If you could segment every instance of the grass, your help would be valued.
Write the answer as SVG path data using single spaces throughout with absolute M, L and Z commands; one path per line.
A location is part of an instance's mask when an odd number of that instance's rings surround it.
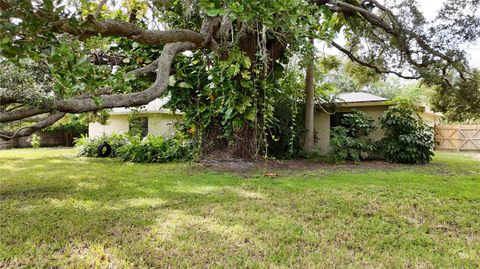
M 286 267 L 309 268 L 315 267 L 424 268 L 480 267 L 480 161 L 461 154 L 438 153 L 432 164 L 425 166 L 403 166 L 379 170 L 370 169 L 280 170 L 277 178 L 264 178 L 261 171 L 240 175 L 205 170 L 194 164 L 130 164 L 117 161 L 73 157 L 70 149 L 23 149 L 0 151 L 0 267 L 144 267 L 246 267 L 255 268 Z

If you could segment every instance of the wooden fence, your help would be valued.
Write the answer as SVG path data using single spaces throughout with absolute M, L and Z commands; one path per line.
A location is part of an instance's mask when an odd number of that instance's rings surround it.
M 41 146 L 44 147 L 72 146 L 74 137 L 68 133 L 50 133 L 36 132 L 40 136 L 41 142 Z M 8 141 L 6 140 L 0 139 L 0 150 L 4 149 L 17 148 L 24 148 L 31 147 L 31 143 L 29 141 L 30 137 L 22 137 L 14 139 Z
M 480 125 L 438 125 L 435 129 L 435 138 L 437 142 L 436 150 L 455 151 L 480 151 Z
M 0 150 L 7 149 L 9 149 L 18 147 L 18 139 L 10 140 L 7 141 L 7 140 L 0 139 Z

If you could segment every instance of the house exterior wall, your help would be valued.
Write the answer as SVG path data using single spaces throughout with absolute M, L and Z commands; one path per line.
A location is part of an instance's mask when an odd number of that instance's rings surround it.
M 89 123 L 89 137 L 93 138 L 105 135 L 119 134 L 129 132 L 129 126 L 128 115 L 123 114 L 121 115 L 115 115 L 110 115 L 110 116 L 105 125 L 98 123 Z M 142 116 L 148 117 L 148 133 L 152 135 L 158 135 L 167 136 L 172 134 L 174 130 L 171 123 L 176 121 L 180 121 L 182 117 L 181 115 L 175 115 L 164 113 L 149 113 Z
M 330 114 L 324 113 L 326 112 L 316 112 L 314 117 L 315 139 L 315 143 L 320 149 L 322 154 L 326 154 L 327 153 L 329 149 L 330 131 Z
M 105 125 L 96 122 L 89 124 L 89 137 L 93 138 L 105 135 L 119 134 L 128 132 L 129 128 L 128 115 L 110 115 Z
M 433 127 L 435 126 L 439 118 L 440 117 L 432 113 L 421 113 L 420 116 L 424 119 L 426 123 Z
M 148 117 L 148 126 L 149 134 L 156 135 L 167 136 L 171 136 L 175 132 L 174 128 L 173 123 L 181 121 L 182 117 L 181 115 L 163 114 L 150 114 Z
M 320 147 L 321 154 L 327 154 L 329 150 L 330 136 L 330 115 L 323 111 L 319 111 L 315 113 L 315 123 L 316 145 Z M 382 114 L 388 109 L 388 105 L 368 106 L 351 106 L 346 107 L 341 107 L 336 111 L 341 112 L 349 112 L 355 109 L 359 110 L 364 112 L 372 118 L 377 129 L 369 135 L 369 138 L 375 141 L 382 139 L 384 135 L 384 131 L 381 129 L 379 120 Z M 435 115 L 430 113 L 421 113 L 420 115 L 429 125 L 434 126 L 435 124 L 435 120 L 439 117 Z

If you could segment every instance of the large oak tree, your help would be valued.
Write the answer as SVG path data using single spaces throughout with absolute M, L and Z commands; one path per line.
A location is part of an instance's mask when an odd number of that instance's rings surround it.
M 447 1 L 434 22 L 427 21 L 419 11 L 417 0 L 410 0 L 381 2 L 374 0 L 288 0 L 274 1 L 252 0 L 150 0 L 100 1 L 0 0 L 0 54 L 3 59 L 23 67 L 27 59 L 47 68 L 54 84 L 47 93 L 33 101 L 24 93 L 34 89 L 17 90 L 0 85 L 0 124 L 35 119 L 35 124 L 12 132 L 0 133 L 1 138 L 8 139 L 29 135 L 58 121 L 68 113 L 94 112 L 116 107 L 130 107 L 144 105 L 161 96 L 171 87 L 186 91 L 171 90 L 170 94 L 181 110 L 210 111 L 208 118 L 202 113 L 203 128 L 212 131 L 208 124 L 220 126 L 216 136 L 204 136 L 211 140 L 223 132 L 230 134 L 234 154 L 250 155 L 260 151 L 271 112 L 268 99 L 279 93 L 272 90 L 276 79 L 282 75 L 281 68 L 292 56 L 310 52 L 309 40 L 313 38 L 324 41 L 349 57 L 352 61 L 375 70 L 378 74 L 392 74 L 409 79 L 421 79 L 426 83 L 438 86 L 438 94 L 447 96 L 451 102 L 438 104 L 444 111 L 453 109 L 450 103 L 464 100 L 464 110 L 470 113 L 479 111 L 478 77 L 468 66 L 468 61 L 461 45 L 476 40 L 480 32 L 479 13 L 479 0 Z M 457 91 L 466 84 L 474 98 L 463 97 Z M 341 45 L 333 40 L 342 31 L 347 43 Z M 192 51 L 190 55 L 178 54 L 185 51 Z M 189 132 L 196 132 L 193 125 Z

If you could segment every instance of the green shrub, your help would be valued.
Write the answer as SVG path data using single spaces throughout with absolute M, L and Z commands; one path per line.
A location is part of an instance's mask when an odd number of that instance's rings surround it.
M 171 138 L 164 138 L 160 136 L 148 136 L 142 139 L 140 136 L 130 136 L 126 134 L 115 135 L 93 138 L 82 137 L 76 141 L 76 147 L 80 156 L 91 157 L 97 157 L 98 147 L 105 142 L 111 145 L 112 151 L 111 157 L 116 157 L 125 161 L 146 163 L 157 162 L 168 162 L 176 160 L 183 160 L 185 161 L 194 159 L 195 153 L 193 145 L 190 141 L 178 136 Z
M 355 110 L 351 113 L 345 114 L 340 122 L 341 126 L 335 127 L 331 129 L 330 150 L 328 156 L 329 160 L 336 163 L 341 163 L 350 160 L 358 163 L 365 159 L 369 158 L 376 149 L 375 145 L 370 139 L 366 138 L 369 134 L 375 130 L 374 121 L 364 112 Z
M 376 128 L 374 124 L 374 120 L 367 114 L 362 111 L 354 110 L 350 113 L 344 114 L 341 120 L 341 126 L 346 127 L 349 137 L 359 138 L 367 136 L 374 131 Z
M 416 112 L 413 105 L 405 103 L 400 103 L 389 108 L 382 116 L 380 120 L 383 129 L 385 133 L 385 137 L 381 140 L 382 149 L 385 159 L 391 162 L 417 164 L 422 164 L 429 163 L 432 158 L 435 144 L 434 139 L 434 132 L 433 127 L 428 126 L 420 116 Z
M 342 163 L 348 160 L 354 161 L 355 163 L 359 163 L 364 160 L 370 157 L 376 148 L 374 143 L 370 139 L 353 137 L 349 135 L 349 130 L 344 127 L 341 126 L 332 128 L 330 143 L 330 151 L 328 155 L 330 161 L 337 163 Z
M 41 144 L 41 139 L 39 135 L 35 134 L 33 134 L 28 140 L 33 148 L 40 148 Z
M 131 137 L 129 143 L 119 149 L 119 158 L 125 161 L 146 163 L 159 162 L 168 162 L 176 160 L 181 160 L 186 161 L 194 159 L 194 150 L 192 144 L 188 141 L 177 137 L 173 138 L 164 138 L 160 136 L 150 136 L 150 135 L 142 139 L 139 136 Z
M 118 150 L 129 142 L 129 139 L 127 135 L 120 135 L 114 134 L 114 135 L 91 138 L 81 135 L 83 136 L 75 141 L 75 146 L 77 149 L 79 156 L 90 157 L 97 157 L 98 151 L 99 146 L 106 142 L 112 147 L 112 154 L 108 157 L 117 157 Z

